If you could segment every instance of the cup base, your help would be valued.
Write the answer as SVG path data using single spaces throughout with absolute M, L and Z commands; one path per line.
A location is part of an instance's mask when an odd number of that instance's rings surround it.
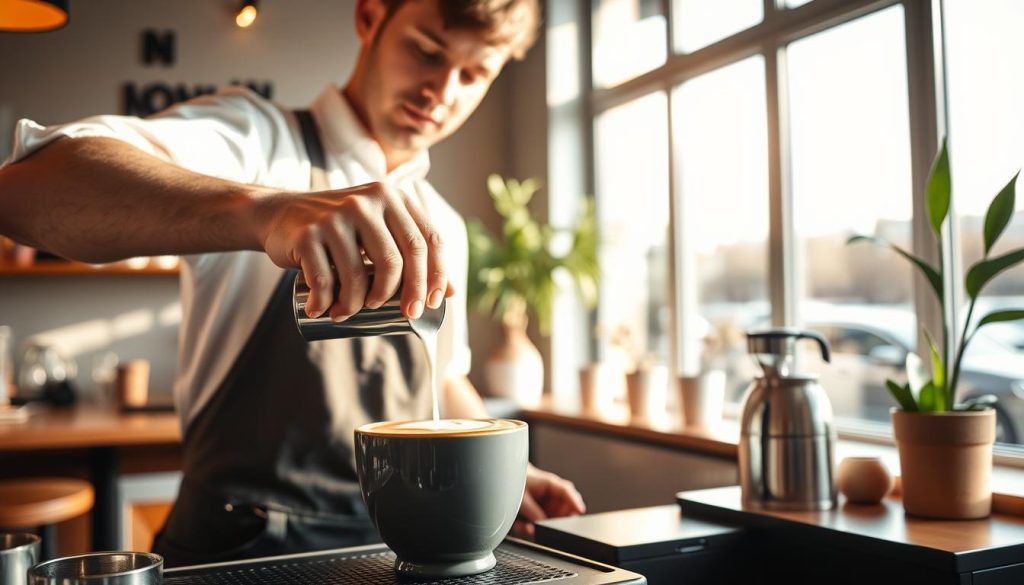
M 417 577 L 458 577 L 479 574 L 494 568 L 497 560 L 491 552 L 485 556 L 477 559 L 452 563 L 422 563 L 407 561 L 396 558 L 395 568 L 398 573 L 405 575 Z

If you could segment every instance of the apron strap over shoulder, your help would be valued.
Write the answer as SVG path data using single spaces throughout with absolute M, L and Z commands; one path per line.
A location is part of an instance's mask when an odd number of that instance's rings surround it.
M 329 185 L 326 173 L 326 161 L 325 154 L 315 120 L 309 110 L 294 110 L 299 125 L 305 149 L 311 165 L 310 182 L 310 190 L 315 191 L 329 190 Z

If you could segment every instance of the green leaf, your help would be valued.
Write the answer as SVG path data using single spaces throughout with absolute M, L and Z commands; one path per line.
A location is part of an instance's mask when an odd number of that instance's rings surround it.
M 902 249 L 895 245 L 888 242 L 883 239 L 869 236 L 856 235 L 851 237 L 847 240 L 847 244 L 862 241 L 866 241 L 881 246 L 890 248 L 917 266 L 928 280 L 939 301 L 943 300 L 943 285 L 942 278 L 938 271 L 925 261 Z
M 941 227 L 949 211 L 951 195 L 951 183 L 949 161 L 946 140 L 944 139 L 939 152 L 933 164 L 927 183 L 927 210 L 932 230 L 938 239 L 941 235 Z
M 1024 319 L 1024 310 L 1014 309 L 1012 310 L 1005 310 L 995 311 L 987 315 L 981 319 L 978 325 L 978 328 L 989 323 L 1012 321 Z
M 936 344 L 927 330 L 923 331 L 929 346 L 932 364 L 933 386 L 942 394 L 944 394 L 945 386 L 945 372 L 942 358 Z
M 972 266 L 967 275 L 965 283 L 968 294 L 972 299 L 976 298 L 986 284 L 1000 272 L 1024 260 L 1024 249 L 1018 249 L 997 257 L 977 262 Z
M 911 391 L 909 385 L 901 385 L 891 380 L 886 380 L 887 386 L 891 394 L 903 410 L 907 412 L 916 412 L 918 409 Z
M 931 380 L 922 387 L 918 397 L 917 403 L 921 412 L 941 412 L 945 410 L 945 403 L 941 395 L 939 390 Z
M 1019 171 L 1008 183 L 992 201 L 986 213 L 984 229 L 985 257 L 989 255 L 992 248 L 1010 221 L 1015 211 L 1015 184 L 1019 175 Z
M 506 184 L 500 175 L 496 174 L 490 174 L 487 179 L 488 190 L 494 198 L 506 194 L 507 192 Z

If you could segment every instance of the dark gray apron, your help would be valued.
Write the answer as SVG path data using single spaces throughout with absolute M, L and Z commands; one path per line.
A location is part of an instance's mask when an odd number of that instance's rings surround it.
M 356 545 L 380 541 L 361 499 L 354 463 L 353 430 L 358 425 L 375 420 L 426 419 L 430 411 L 429 370 L 422 344 L 412 335 L 306 343 L 298 333 L 292 314 L 291 287 L 295 272 L 286 270 L 249 340 L 214 395 L 188 427 L 183 442 L 184 478 L 177 500 L 153 547 L 169 567 Z M 323 151 L 310 113 L 296 112 L 313 168 L 311 185 L 314 190 L 327 189 Z M 342 384 L 325 384 L 324 364 Z

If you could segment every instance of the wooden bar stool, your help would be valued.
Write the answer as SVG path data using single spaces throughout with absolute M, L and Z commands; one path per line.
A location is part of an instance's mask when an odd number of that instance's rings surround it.
M 91 510 L 94 500 L 94 492 L 91 484 L 85 480 L 61 478 L 27 478 L 19 479 L 0 480 L 0 527 L 10 530 L 37 530 L 42 539 L 42 561 L 56 557 L 56 524 L 83 514 Z

